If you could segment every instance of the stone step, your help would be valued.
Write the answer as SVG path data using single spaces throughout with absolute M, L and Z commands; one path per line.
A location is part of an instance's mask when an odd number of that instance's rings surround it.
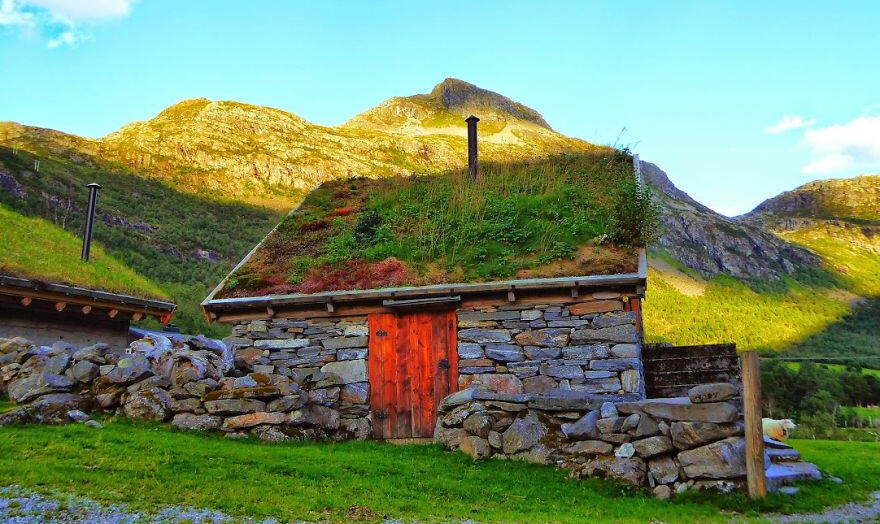
M 817 467 L 811 463 L 802 461 L 779 464 L 772 464 L 766 468 L 766 484 L 768 491 L 776 491 L 782 486 L 791 484 L 795 482 L 810 480 L 821 480 L 821 474 Z
M 798 451 L 792 448 L 785 449 L 781 448 L 766 448 L 765 453 L 769 458 L 772 463 L 786 463 L 799 461 L 801 457 Z
M 765 435 L 763 438 L 764 442 L 765 448 L 786 449 L 792 449 L 791 446 L 780 441 L 775 440 Z

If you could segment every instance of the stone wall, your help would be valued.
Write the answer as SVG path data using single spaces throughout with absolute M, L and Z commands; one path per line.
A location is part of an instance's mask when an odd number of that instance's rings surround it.
M 234 353 L 236 369 L 243 373 L 260 373 L 286 377 L 300 385 L 312 400 L 321 406 L 328 416 L 338 419 L 340 427 L 360 438 L 365 438 L 370 432 L 370 387 L 367 370 L 368 325 L 366 316 L 301 320 L 257 320 L 240 323 L 233 327 L 233 335 L 224 340 Z
M 570 305 L 505 306 L 458 310 L 459 387 L 464 388 L 474 385 L 481 389 L 502 393 L 543 393 L 554 390 L 566 390 L 599 394 L 627 394 L 644 395 L 644 383 L 641 359 L 641 337 L 636 327 L 636 313 L 622 311 L 622 301 L 617 311 L 595 313 L 590 311 L 597 303 L 586 302 Z
M 297 438 L 314 440 L 365 438 L 370 434 L 368 390 L 364 359 L 335 360 L 352 355 L 352 340 L 364 335 L 336 336 L 333 327 L 268 327 L 252 322 L 236 353 L 222 343 L 199 336 L 173 341 L 161 335 L 150 335 L 125 347 L 97 344 L 80 348 L 61 342 L 41 347 L 21 338 L 0 339 L 0 391 L 22 407 L 1 415 L 0 425 L 29 422 L 60 423 L 82 420 L 82 411 L 95 410 L 118 413 L 129 418 L 168 422 L 182 429 L 219 430 L 234 438 L 251 433 L 268 442 Z M 258 338 L 270 329 L 289 329 L 290 340 Z
M 434 438 L 450 449 L 458 449 L 476 458 L 497 457 L 561 466 L 570 469 L 574 478 L 597 476 L 611 478 L 636 486 L 649 486 L 661 499 L 688 489 L 713 488 L 728 491 L 743 484 L 745 473 L 745 443 L 742 436 L 744 425 L 736 407 L 728 401 L 738 392 L 731 384 L 721 383 L 694 387 L 686 397 L 663 399 L 633 399 L 626 396 L 557 391 L 543 394 L 503 394 L 482 392 L 472 388 L 455 393 L 443 400 Z

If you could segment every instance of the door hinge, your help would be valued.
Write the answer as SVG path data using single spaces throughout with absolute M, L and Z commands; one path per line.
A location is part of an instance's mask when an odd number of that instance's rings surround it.
M 377 330 L 374 334 L 378 337 L 385 337 L 388 335 L 387 331 L 383 330 Z
M 375 410 L 374 413 L 375 418 L 379 420 L 383 420 L 388 418 L 388 414 L 387 411 L 381 410 Z
M 438 369 L 444 370 L 448 370 L 451 367 L 448 360 L 446 359 L 441 359 L 438 363 Z

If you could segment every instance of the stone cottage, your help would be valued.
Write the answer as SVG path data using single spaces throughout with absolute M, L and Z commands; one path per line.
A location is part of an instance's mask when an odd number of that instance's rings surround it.
M 321 374 L 337 377 L 338 387 L 315 393 L 330 397 L 340 416 L 368 427 L 371 437 L 385 440 L 433 438 L 440 401 L 450 394 L 469 387 L 501 394 L 543 394 L 551 392 L 609 396 L 633 400 L 644 397 L 644 381 L 640 355 L 643 333 L 640 303 L 645 293 L 647 267 L 645 249 L 615 245 L 600 234 L 574 250 L 569 259 L 548 259 L 505 278 L 467 274 L 458 267 L 440 269 L 443 260 L 415 262 L 374 255 L 370 249 L 400 250 L 427 235 L 406 242 L 401 236 L 421 227 L 434 208 L 413 209 L 412 198 L 439 193 L 435 207 L 452 206 L 450 199 L 476 186 L 474 170 L 460 176 L 338 180 L 320 185 L 261 242 L 201 304 L 208 319 L 233 324 L 233 334 L 226 342 L 235 349 L 236 361 L 251 364 L 255 372 L 293 377 Z M 638 161 L 623 153 L 610 150 L 586 162 L 594 177 L 566 174 L 569 191 L 578 192 L 580 184 L 607 184 L 616 177 L 637 177 Z M 494 174 L 502 182 L 531 183 L 529 165 Z M 362 259 L 322 263 L 339 253 L 331 248 L 339 243 L 367 253 Z M 515 241 L 499 240 L 503 253 L 535 261 L 534 251 L 516 253 Z M 577 215 L 583 220 L 605 212 L 596 207 Z M 393 209 L 383 215 L 374 208 L 389 200 Z M 522 238 L 501 230 L 497 237 Z M 506 203 L 499 196 L 495 203 L 504 210 Z M 593 199 L 576 204 L 589 207 Z M 614 171 L 601 172 L 609 164 Z M 465 227 L 484 227 L 479 222 Z

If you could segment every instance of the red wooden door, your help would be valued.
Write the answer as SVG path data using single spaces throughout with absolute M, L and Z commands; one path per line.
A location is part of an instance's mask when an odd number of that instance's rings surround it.
M 456 315 L 453 310 L 421 313 L 369 314 L 369 371 L 373 437 L 379 439 L 428 438 L 433 436 L 438 403 L 447 395 L 457 390 L 458 377 Z

